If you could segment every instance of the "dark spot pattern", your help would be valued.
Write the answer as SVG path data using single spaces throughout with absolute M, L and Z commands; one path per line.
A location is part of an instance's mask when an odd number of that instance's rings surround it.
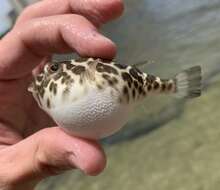
M 151 91 L 152 87 L 152 85 L 150 83 L 147 87 L 148 91 Z
M 92 65 L 93 64 L 97 62 L 93 60 L 94 61 L 91 60 L 87 62 L 88 65 Z
M 161 85 L 161 91 L 165 91 L 166 87 L 166 83 L 164 81 Z
M 135 66 L 133 66 L 133 69 L 140 74 L 144 74 Z
M 138 83 L 135 79 L 134 84 L 134 85 L 137 90 L 138 86 Z
M 132 67 L 129 71 L 129 72 L 134 78 L 138 80 L 139 76 L 137 71 L 133 68 Z
M 106 74 L 103 74 L 102 76 L 106 81 L 107 79 L 108 84 L 111 86 L 113 86 L 118 83 L 118 80 L 114 77 L 112 77 Z
M 168 91 L 171 91 L 173 87 L 173 84 L 170 82 L 169 81 L 167 88 Z
M 153 75 L 148 74 L 146 78 L 147 83 L 148 83 L 152 84 L 156 79 L 157 78 Z
M 153 85 L 154 90 L 157 90 L 160 86 L 158 82 L 156 80 Z
M 70 62 L 69 63 L 65 63 L 66 65 L 67 70 L 70 70 L 74 67 L 76 66 L 74 65 Z
M 98 62 L 100 63 L 104 63 L 108 64 L 112 63 L 112 60 L 108 59 L 98 58 Z
M 100 90 L 104 89 L 103 88 L 103 86 L 99 84 L 96 84 L 97 88 Z
M 143 79 L 141 76 L 138 76 L 138 82 L 142 84 L 143 85 L 144 84 Z
M 81 63 L 86 62 L 87 62 L 89 58 L 85 57 L 80 57 L 76 59 L 75 58 L 75 62 Z
M 49 98 L 47 98 L 47 108 L 51 108 L 51 106 Z
M 136 92 L 134 88 L 132 91 L 132 95 L 135 100 L 136 94 Z
M 49 89 L 50 92 L 54 92 L 53 93 L 55 96 L 57 92 L 57 84 L 52 81 L 50 84 Z
M 41 84 L 42 87 L 46 88 L 48 85 L 50 81 L 50 79 L 45 79 L 47 80 L 43 80 L 43 82 Z
M 123 89 L 123 93 L 125 96 L 128 103 L 130 98 L 129 97 L 129 92 L 127 86 L 124 86 Z
M 79 82 L 81 84 L 83 84 L 83 80 L 81 76 Z
M 132 77 L 130 76 L 131 75 L 126 72 L 123 72 L 122 75 L 123 80 L 131 84 L 133 81 Z
M 58 86 L 55 82 L 54 85 L 53 92 L 55 96 L 57 93 L 57 86 Z
M 70 91 L 69 87 L 65 87 L 65 89 L 63 91 L 63 95 L 66 96 L 70 93 Z
M 98 63 L 96 67 L 96 69 L 97 71 L 102 73 L 103 72 L 110 73 L 114 73 L 112 74 L 118 75 L 118 71 L 116 69 L 109 65 L 101 64 L 103 63 Z
M 72 77 L 65 72 L 63 72 L 61 73 L 62 77 L 61 82 L 63 84 L 65 84 L 63 83 L 68 84 L 71 78 Z M 72 81 L 73 83 L 73 78 Z
M 66 61 L 62 61 L 62 64 L 68 65 L 71 64 L 72 65 L 71 61 L 72 62 L 71 60 L 64 60 Z
M 59 72 L 53 76 L 53 78 L 56 82 L 58 80 L 63 76 L 61 72 Z
M 140 95 L 143 93 L 143 88 L 140 86 L 139 85 L 138 92 Z
M 113 65 L 120 69 L 125 69 L 129 66 L 126 65 L 114 63 L 116 64 Z
M 53 87 L 54 83 L 52 81 L 49 86 L 49 91 L 52 92 L 53 91 Z
M 38 89 L 39 94 L 41 98 L 43 98 L 45 93 L 45 89 L 41 86 L 39 86 Z
M 84 71 L 85 73 L 85 69 L 86 70 L 84 66 L 79 65 L 77 66 L 76 66 L 71 70 L 74 74 L 79 75 L 83 73 Z
M 36 78 L 37 81 L 40 82 L 43 80 L 43 76 L 42 75 L 38 75 Z

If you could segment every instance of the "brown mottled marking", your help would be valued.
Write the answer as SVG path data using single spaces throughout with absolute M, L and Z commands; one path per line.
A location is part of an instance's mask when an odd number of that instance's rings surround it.
M 143 89 L 142 86 L 139 86 L 138 91 L 139 94 L 142 94 L 143 93 Z
M 79 82 L 81 84 L 83 84 L 83 80 L 81 76 Z
M 38 75 L 36 78 L 37 81 L 40 82 L 43 80 L 43 76 L 42 75 Z
M 42 87 L 45 87 L 45 89 L 48 85 L 50 81 L 48 78 L 47 80 L 45 80 L 41 83 Z
M 67 62 L 66 65 L 67 70 L 71 70 L 75 65 L 71 64 L 71 60 L 68 64 Z
M 58 86 L 55 82 L 53 86 L 53 92 L 55 96 L 57 92 L 57 86 Z
M 65 82 L 65 77 L 63 77 L 61 81 L 61 84 L 64 84 Z
M 135 66 L 133 66 L 134 71 L 135 70 L 140 74 L 142 74 L 142 72 Z
M 69 60 L 62 61 L 62 64 L 67 64 L 65 65 L 71 64 L 72 61 L 70 60 Z
M 138 78 L 138 82 L 142 84 L 144 84 L 143 79 L 140 75 Z
M 151 84 L 152 83 L 156 80 L 156 77 L 152 75 L 150 75 L 148 74 L 146 78 L 146 81 Z
M 134 85 L 137 90 L 138 87 L 138 82 L 136 81 L 134 81 Z
M 138 80 L 139 76 L 137 71 L 133 68 L 132 67 L 129 71 L 129 72 L 134 78 Z
M 112 63 L 112 60 L 108 59 L 105 59 L 101 58 L 103 59 L 99 58 L 98 61 L 100 61 L 102 63 L 108 63 L 106 64 Z
M 132 90 L 132 95 L 135 100 L 136 93 L 135 89 Z
M 97 62 L 93 60 L 91 60 L 86 63 L 89 65 L 91 65 Z
M 70 89 L 68 87 L 64 87 L 66 88 L 63 90 L 63 95 L 66 96 L 70 93 Z
M 166 84 L 163 82 L 161 85 L 161 91 L 164 91 L 166 88 Z
M 55 81 L 60 79 L 62 77 L 62 73 L 60 72 L 59 71 L 56 75 L 55 74 L 53 78 Z
M 112 73 L 116 75 L 118 75 L 118 71 L 116 69 L 109 65 L 101 64 L 103 63 L 98 63 L 96 67 L 97 71 L 100 72 Z
M 150 83 L 147 88 L 149 92 L 150 90 L 151 92 L 152 86 Z
M 53 87 L 54 85 L 53 81 L 52 81 L 49 86 L 49 91 L 52 92 L 53 91 Z
M 51 108 L 51 106 L 49 98 L 47 98 L 47 107 L 50 108 Z
M 101 90 L 103 89 L 103 86 L 99 84 L 96 84 L 97 88 Z
M 155 89 L 156 91 L 159 87 L 160 86 L 158 82 L 156 80 L 153 84 L 154 91 Z
M 112 77 L 112 80 L 114 84 L 117 84 L 118 83 L 118 79 L 114 77 Z
M 174 85 L 170 82 L 169 81 L 167 88 L 168 91 L 172 90 L 173 86 Z
M 125 69 L 129 66 L 126 65 L 114 63 L 116 64 L 114 64 L 117 68 L 121 69 Z
M 124 72 L 120 75 L 122 75 L 123 80 L 129 83 L 132 83 L 133 81 L 132 77 L 126 72 Z
M 39 94 L 42 99 L 45 93 L 45 89 L 43 87 L 39 86 L 38 89 Z
M 128 103 L 129 101 L 129 92 L 127 86 L 124 86 L 123 89 L 123 93 L 126 97 Z
M 107 80 L 110 80 L 112 78 L 110 76 L 106 74 L 102 74 L 102 77 Z
M 76 66 L 71 70 L 74 74 L 79 75 L 84 72 L 86 71 L 84 70 L 86 70 L 84 66 L 79 65 L 77 66 Z
M 102 77 L 107 80 L 108 84 L 112 86 L 114 85 L 114 83 L 112 79 L 109 75 L 105 74 L 103 74 Z
M 88 61 L 89 58 L 84 57 L 80 57 L 76 59 L 75 60 L 75 61 L 80 63 Z

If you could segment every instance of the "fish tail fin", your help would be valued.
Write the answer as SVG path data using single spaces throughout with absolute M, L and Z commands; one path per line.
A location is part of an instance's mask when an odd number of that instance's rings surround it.
M 181 98 L 192 98 L 199 97 L 201 94 L 201 82 L 202 78 L 201 73 L 201 66 L 195 66 L 188 69 L 184 70 L 176 75 L 174 80 L 176 88 L 175 89 L 175 96 Z

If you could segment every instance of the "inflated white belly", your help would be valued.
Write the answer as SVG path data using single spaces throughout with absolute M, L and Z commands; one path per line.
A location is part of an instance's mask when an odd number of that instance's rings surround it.
M 107 88 L 103 91 L 97 90 L 93 88 L 88 91 L 84 96 L 75 101 L 66 103 L 56 108 L 56 107 L 50 110 L 50 114 L 60 127 L 66 129 L 74 135 L 75 135 L 92 139 L 97 139 L 102 138 L 108 136 L 112 134 L 118 130 L 127 122 L 129 113 L 131 108 L 129 105 L 119 103 L 119 95 L 115 92 L 113 96 L 110 92 L 111 88 Z

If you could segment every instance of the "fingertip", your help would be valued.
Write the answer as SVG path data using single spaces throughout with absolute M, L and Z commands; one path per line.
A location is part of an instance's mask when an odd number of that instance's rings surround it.
M 109 21 L 108 20 L 117 18 L 122 15 L 122 14 L 124 10 L 124 4 L 122 0 L 110 0 L 108 1 L 104 1 L 107 5 L 105 6 L 109 9 L 107 10 L 111 10 L 113 11 L 109 11 L 109 15 L 107 16 L 110 17 L 105 20 Z
M 84 57 L 98 57 L 106 59 L 111 59 L 115 57 L 116 53 L 116 47 L 115 43 L 111 41 L 111 40 L 99 33 L 96 29 L 88 27 L 86 28 L 82 27 L 80 31 L 73 30 L 70 28 L 63 28 L 62 33 L 61 33 L 65 42 L 74 50 L 80 55 Z M 73 39 L 72 37 L 73 35 L 77 36 Z
M 76 151 L 75 150 L 75 154 L 70 158 L 73 164 L 87 175 L 94 176 L 98 175 L 99 173 L 103 171 L 106 165 L 106 156 L 102 148 L 99 144 L 98 142 L 87 140 L 79 138 L 80 146 L 80 152 Z
M 113 42 L 109 39 L 99 34 L 92 40 L 84 44 L 82 43 L 78 49 L 75 50 L 82 56 L 85 57 L 99 57 L 105 59 L 110 59 L 110 60 L 114 58 L 116 54 L 117 49 L 115 43 Z

